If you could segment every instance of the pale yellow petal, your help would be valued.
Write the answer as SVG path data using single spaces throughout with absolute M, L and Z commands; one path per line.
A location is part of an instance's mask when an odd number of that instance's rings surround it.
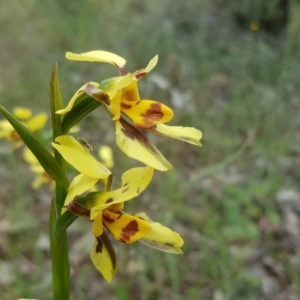
M 172 166 L 156 147 L 151 143 L 145 135 L 133 126 L 121 118 L 120 121 L 115 121 L 116 129 L 116 142 L 119 148 L 128 156 L 154 168 L 161 171 L 172 169 Z
M 158 124 L 149 130 L 153 131 L 152 132 L 168 137 L 175 139 L 181 140 L 185 142 L 199 146 L 201 146 L 200 140 L 202 137 L 202 132 L 192 127 L 173 126 L 169 126 L 164 124 Z
M 79 54 L 77 54 L 69 52 L 66 53 L 66 58 L 70 60 L 78 61 L 95 62 L 100 62 L 109 63 L 114 65 L 119 68 L 123 68 L 126 64 L 126 60 L 123 58 L 113 53 L 105 51 L 95 50 L 97 51 L 91 51 Z
M 35 164 L 39 165 L 39 163 L 35 156 L 34 155 L 29 149 L 30 148 L 25 147 L 23 152 L 23 156 L 26 162 L 31 165 Z
M 92 261 L 97 270 L 102 274 L 104 278 L 107 282 L 111 282 L 111 281 L 115 274 L 116 270 L 116 265 L 115 254 L 111 252 L 114 251 L 112 246 L 106 242 L 108 240 L 104 240 L 102 235 L 101 237 L 96 237 L 96 240 L 92 247 L 90 255 Z
M 32 116 L 32 111 L 30 109 L 22 107 L 14 107 L 12 111 L 15 116 L 20 120 L 27 120 L 31 118 Z
M 109 169 L 111 169 L 114 165 L 113 155 L 112 148 L 106 145 L 99 147 L 98 154 L 99 156 L 103 162 L 104 165 Z
M 67 106 L 63 109 L 56 111 L 56 114 L 65 114 L 70 111 L 71 111 L 72 107 L 74 106 L 76 102 L 84 92 L 84 88 L 85 89 L 87 85 L 90 85 L 98 88 L 99 84 L 95 82 L 88 82 L 88 83 L 79 88 L 72 97 L 69 102 Z
M 82 174 L 80 174 L 73 178 L 73 179 L 68 189 L 67 195 L 65 200 L 64 205 L 68 205 L 75 197 L 80 195 L 87 191 L 97 183 L 98 179 L 93 178 L 86 176 Z M 62 212 L 64 212 L 67 210 L 63 207 Z
M 173 231 L 169 228 L 164 226 L 157 222 L 152 221 L 145 213 L 141 213 L 134 215 L 149 223 L 152 227 L 151 232 L 146 235 L 139 241 L 149 247 L 162 251 L 175 254 L 182 254 L 182 250 L 180 248 L 183 246 L 184 242 L 179 234 Z
M 141 69 L 136 71 L 136 72 L 133 73 L 134 78 L 138 80 L 142 78 L 145 75 L 151 71 L 156 65 L 158 61 L 158 55 L 157 55 L 155 56 L 154 57 L 154 58 L 150 60 L 146 68 Z
M 55 143 L 52 143 L 52 146 L 62 155 L 65 160 L 81 173 L 92 178 L 103 179 L 107 178 L 111 173 L 111 172 L 91 156 L 90 152 L 85 149 L 76 139 L 69 135 L 64 135 L 56 138 Z
M 93 220 L 99 212 L 110 206 L 114 204 L 119 203 L 130 200 L 134 198 L 144 191 L 151 181 L 154 173 L 154 169 L 150 167 L 138 168 L 134 168 L 129 170 L 122 175 L 122 186 L 118 189 L 112 191 L 100 193 L 91 193 L 87 195 L 86 206 L 92 209 L 90 218 Z
M 34 132 L 43 128 L 45 125 L 48 119 L 48 115 L 45 113 L 40 113 L 36 115 L 35 116 L 25 123 L 25 125 L 29 131 Z
M 93 228 L 92 230 L 94 235 L 97 237 L 101 236 L 103 233 L 103 218 L 102 218 L 103 216 L 102 211 L 101 214 L 100 212 L 94 220 L 93 223 Z

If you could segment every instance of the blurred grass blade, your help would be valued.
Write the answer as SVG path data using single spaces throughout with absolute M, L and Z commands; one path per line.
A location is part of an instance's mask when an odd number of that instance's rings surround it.
M 65 213 L 60 216 L 57 220 L 55 232 L 58 238 L 59 238 L 60 234 L 65 232 L 65 230 L 79 217 L 68 211 L 65 212 Z
M 72 110 L 65 114 L 65 115 L 62 122 L 62 130 L 63 134 L 67 134 L 69 130 L 86 116 L 102 104 L 98 101 L 96 101 L 91 97 L 86 94 L 84 94 L 75 102 L 77 103 L 73 106 Z
M 58 136 L 62 135 L 61 120 L 61 115 L 56 114 L 55 112 L 63 108 L 63 104 L 60 91 L 58 75 L 58 67 L 57 63 L 56 63 L 53 68 L 51 76 L 50 91 L 50 101 L 51 111 L 52 123 L 53 137 L 53 141 Z
M 6 118 L 14 128 L 22 140 L 35 156 L 47 174 L 53 178 L 57 183 L 63 186 L 68 187 L 69 183 L 67 177 L 63 172 L 61 168 L 54 158 L 41 142 L 37 140 L 27 128 L 11 114 L 2 106 L 0 104 L 0 111 Z

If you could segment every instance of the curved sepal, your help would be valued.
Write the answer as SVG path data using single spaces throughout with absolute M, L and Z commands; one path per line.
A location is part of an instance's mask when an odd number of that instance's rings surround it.
M 14 128 L 20 137 L 26 145 L 31 151 L 44 169 L 47 174 L 55 180 L 58 184 L 68 188 L 69 183 L 68 179 L 59 165 L 54 158 L 41 142 L 35 138 L 27 128 L 11 114 L 2 106 L 0 104 L 0 111 L 6 118 Z
M 184 242 L 178 233 L 174 232 L 169 228 L 160 224 L 160 223 L 152 221 L 145 213 L 141 213 L 134 215 L 139 218 L 140 218 L 151 225 L 152 228 L 150 232 L 141 239 L 139 241 L 145 245 L 152 248 L 162 251 L 175 254 L 181 254 L 183 253 L 180 248 L 183 246 Z
M 125 119 L 121 118 L 120 120 L 115 122 L 116 126 L 116 142 L 118 146 L 126 155 L 154 168 L 161 171 L 166 171 L 174 168 L 172 166 L 168 161 L 161 153 L 148 139 L 144 134 L 129 123 Z
M 90 255 L 92 261 L 97 270 L 101 273 L 107 282 L 111 282 L 111 281 L 114 276 L 116 272 L 116 255 L 113 246 L 111 242 L 105 233 L 104 231 L 101 236 L 97 237 L 96 236 L 96 240 L 93 245 L 91 250 Z

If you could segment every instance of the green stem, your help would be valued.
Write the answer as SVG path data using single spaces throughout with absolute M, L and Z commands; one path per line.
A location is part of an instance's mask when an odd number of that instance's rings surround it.
M 58 217 L 61 215 L 61 211 L 67 192 L 67 188 L 61 185 L 56 182 L 56 190 L 55 197 L 52 199 L 50 211 L 49 226 L 49 231 L 51 250 L 52 271 L 53 287 L 53 298 L 56 300 L 68 300 L 70 296 L 70 269 L 69 262 L 68 245 L 66 229 L 62 230 L 58 236 L 56 230 Z M 61 117 L 55 113 L 55 112 L 63 107 L 63 105 L 60 92 L 58 76 L 58 67 L 56 63 L 53 69 L 50 88 L 50 102 L 52 122 L 53 141 L 62 134 L 62 130 Z M 65 176 L 66 173 L 66 168 L 65 161 L 57 151 L 54 151 L 54 156 L 56 161 L 60 166 Z
M 56 202 L 54 197 L 51 203 L 49 224 L 50 229 L 49 233 L 50 237 L 51 251 L 52 269 L 53 289 L 53 298 L 56 300 L 68 300 L 70 295 L 70 279 L 68 249 L 67 236 L 66 231 L 62 232 L 58 237 L 56 234 L 57 212 Z

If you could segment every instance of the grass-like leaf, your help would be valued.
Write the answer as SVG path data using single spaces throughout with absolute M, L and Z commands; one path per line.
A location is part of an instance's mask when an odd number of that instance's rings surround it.
M 0 104 L 0 111 L 6 118 L 14 128 L 22 140 L 35 156 L 47 174 L 53 178 L 58 184 L 68 188 L 69 182 L 66 176 L 59 165 L 51 154 L 41 142 L 35 138 L 29 130 L 17 119 L 9 112 L 2 106 Z

